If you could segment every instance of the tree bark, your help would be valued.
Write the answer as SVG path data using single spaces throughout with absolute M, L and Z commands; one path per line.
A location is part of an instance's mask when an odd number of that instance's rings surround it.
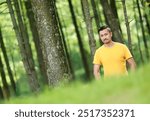
M 99 12 L 97 8 L 97 6 L 95 2 L 95 0 L 91 0 L 92 9 L 94 14 L 95 24 L 96 22 L 97 31 L 97 33 L 99 28 L 100 28 L 101 24 L 102 20 L 101 22 L 101 18 L 98 13 Z M 102 41 L 100 41 L 99 42 L 100 46 L 103 45 Z M 100 38 L 98 39 L 100 40 Z M 101 14 L 101 13 L 100 12 L 100 14 Z M 99 34 L 100 33 L 98 33 L 98 34 Z
M 42 52 L 44 56 L 44 60 L 46 63 L 46 69 L 48 80 L 50 86 L 57 86 L 62 80 L 67 79 L 67 81 L 70 77 L 70 73 L 68 68 L 67 61 L 65 57 L 65 54 L 63 49 L 62 42 L 59 30 L 58 23 L 56 17 L 54 1 L 52 0 L 51 1 L 47 0 L 31 0 L 31 2 L 33 10 L 35 16 L 36 24 L 37 26 L 40 39 L 41 40 Z
M 120 23 L 118 15 L 116 3 L 116 0 L 110 0 L 110 2 L 111 8 L 113 12 L 115 17 L 119 24 L 119 29 L 122 35 L 122 30 L 120 24 Z
M 91 3 L 94 16 L 96 24 L 97 30 L 99 29 L 101 22 L 100 24 L 100 19 L 96 8 L 97 8 L 95 1 L 96 0 L 91 0 Z
M 2 86 L 3 90 L 2 88 L 3 92 L 4 98 L 9 99 L 10 97 L 10 91 L 9 86 L 6 79 L 6 75 L 4 69 L 1 57 L 1 54 L 0 56 L 0 73 L 2 81 L 3 87 Z
M 27 40 L 25 39 L 27 39 L 25 34 L 27 34 L 24 29 L 23 24 L 20 13 L 19 12 L 18 10 L 17 12 L 17 16 L 19 20 L 18 21 L 19 26 L 18 27 L 17 22 L 14 15 L 14 11 L 10 0 L 7 0 L 7 4 L 9 9 L 10 14 L 13 24 L 15 31 L 15 32 L 18 42 L 21 54 L 24 66 L 29 79 L 29 84 L 32 91 L 35 92 L 39 91 L 39 85 L 37 79 L 36 73 L 33 64 L 34 66 L 32 59 L 31 54 L 29 50 L 30 49 L 32 48 L 29 48 L 29 44 Z M 15 6 L 19 4 L 15 3 Z
M 135 21 L 137 33 L 138 43 L 138 47 L 140 55 L 140 59 L 142 63 L 143 64 L 144 64 L 144 60 L 141 47 L 141 43 L 139 34 L 139 30 L 138 21 L 137 22 L 138 19 L 136 14 L 137 12 L 136 13 L 136 8 L 134 7 L 133 6 L 134 10 L 133 8 Z M 133 3 L 134 6 L 136 4 L 134 0 Z
M 89 4 L 87 0 L 81 0 L 82 8 L 85 22 L 88 35 L 89 40 L 89 44 L 91 53 L 92 60 L 93 60 L 96 48 L 96 43 L 93 32 L 92 24 L 92 20 L 90 14 L 89 8 Z
M 26 2 L 25 0 L 25 5 L 27 12 L 28 20 L 29 18 L 30 28 L 32 33 L 33 39 L 35 46 L 37 54 L 38 64 L 39 62 L 39 68 L 41 73 L 42 79 L 46 85 L 47 83 L 48 85 L 48 80 L 46 72 L 45 62 L 44 61 L 41 47 L 40 42 L 41 44 L 39 37 L 38 31 L 36 26 L 36 22 L 34 16 L 34 12 L 33 14 L 31 2 L 32 1 L 28 0 Z
M 149 1 L 149 2 L 147 1 L 146 3 L 145 0 L 142 0 L 141 2 L 143 9 L 144 16 L 146 24 L 146 26 L 148 30 L 149 36 L 150 34 L 150 16 L 149 18 L 150 11 L 150 7 L 149 9 L 150 6 L 150 0 Z M 149 6 L 149 7 L 148 8 L 148 6 Z
M 3 100 L 4 98 L 3 91 L 1 85 L 0 86 L 0 100 Z
M 128 20 L 128 14 L 127 13 L 125 0 L 122 0 L 123 9 L 124 13 L 125 22 L 127 31 L 128 41 L 128 45 L 129 49 L 133 56 L 132 45 L 131 35 L 130 32 L 131 34 L 130 29 L 129 23 L 130 24 Z
M 106 18 L 110 27 L 111 28 L 114 35 L 113 34 L 114 41 L 118 41 L 119 42 L 124 43 L 122 36 L 119 30 L 119 25 L 118 21 L 115 17 L 112 11 L 111 12 L 111 8 L 108 2 L 108 0 L 101 0 L 101 2 L 104 12 L 106 16 Z
M 8 73 L 10 80 L 12 89 L 15 95 L 17 94 L 16 90 L 16 86 L 15 82 L 12 71 L 10 67 L 10 66 L 7 54 L 5 46 L 3 40 L 1 28 L 0 29 L 0 46 L 2 50 L 4 57 L 4 58 L 6 65 Z
M 82 59 L 85 72 L 86 78 L 89 79 L 91 78 L 90 73 L 90 71 L 86 56 L 85 57 L 85 52 L 82 41 L 80 33 L 78 27 L 75 14 L 73 8 L 73 6 L 71 0 L 68 0 L 70 10 L 72 18 L 72 19 L 75 29 L 78 40 L 80 50 Z
M 145 50 L 146 55 L 147 59 L 148 61 L 149 59 L 149 53 L 148 46 L 146 38 L 145 33 L 143 22 L 142 15 L 139 4 L 139 0 L 136 0 L 137 5 L 138 9 L 139 16 L 141 29 L 142 31 L 143 39 Z
M 66 42 L 65 36 L 63 30 L 63 29 L 60 18 L 58 12 L 56 5 L 56 2 L 55 5 L 56 13 L 59 25 L 60 33 L 61 31 L 61 36 L 63 41 L 63 45 L 67 59 L 67 63 L 69 64 L 66 64 L 70 67 L 67 67 L 71 70 L 68 72 L 71 72 L 71 80 L 76 78 L 75 77 L 75 76 L 73 68 L 70 57 L 68 50 L 68 48 Z

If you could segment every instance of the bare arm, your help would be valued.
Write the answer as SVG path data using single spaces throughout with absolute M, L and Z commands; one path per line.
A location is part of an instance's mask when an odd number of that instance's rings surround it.
M 93 71 L 95 79 L 98 80 L 100 79 L 100 65 L 94 64 Z
M 136 64 L 133 58 L 129 58 L 127 61 L 131 70 L 135 70 L 136 68 Z

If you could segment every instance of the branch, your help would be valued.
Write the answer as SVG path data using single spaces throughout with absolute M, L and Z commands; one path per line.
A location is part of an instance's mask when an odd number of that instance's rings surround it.
M 0 5 L 7 4 L 6 0 L 5 2 L 1 2 Z
M 6 7 L 4 10 L 0 11 L 0 15 L 1 14 L 6 10 L 8 9 Z
M 134 19 L 131 19 L 128 23 L 132 22 Z

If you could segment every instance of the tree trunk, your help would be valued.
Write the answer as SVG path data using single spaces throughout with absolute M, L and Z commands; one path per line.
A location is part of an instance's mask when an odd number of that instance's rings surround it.
M 123 43 L 125 42 L 123 40 L 121 34 L 119 30 L 119 23 L 117 19 L 115 17 L 112 11 L 111 12 L 111 8 L 108 2 L 108 0 L 101 0 L 101 5 L 102 3 L 103 10 L 106 16 L 106 18 L 110 27 L 111 28 L 114 35 L 113 34 L 114 41 L 117 41 Z
M 134 7 L 133 6 L 134 10 L 133 8 L 135 21 L 137 33 L 138 43 L 138 47 L 140 55 L 140 59 L 143 65 L 144 61 L 141 47 L 141 43 L 139 33 L 139 28 L 138 23 L 137 19 L 138 21 L 136 14 L 136 8 Z M 133 3 L 134 6 L 136 4 L 134 0 Z
M 86 77 L 88 79 L 92 78 L 90 76 L 90 71 L 86 56 L 85 55 L 85 50 L 84 50 L 82 41 L 80 33 L 78 29 L 78 27 L 75 14 L 74 13 L 73 6 L 71 0 L 68 0 L 69 4 L 69 7 L 71 12 L 72 20 L 74 25 L 78 40 L 80 50 L 83 63 Z
M 3 91 L 1 85 L 0 86 L 0 100 L 3 100 L 4 98 Z
M 116 0 L 110 0 L 110 2 L 111 8 L 113 12 L 115 17 L 119 24 L 119 29 L 122 35 L 122 30 L 120 24 L 119 17 L 118 16 L 116 4 Z
M 145 21 L 146 19 L 146 25 L 148 30 L 149 36 L 150 34 L 150 24 L 147 14 L 144 13 Z
M 2 86 L 3 90 L 2 88 L 3 92 L 4 98 L 9 99 L 10 95 L 9 85 L 8 84 L 6 79 L 6 75 L 4 69 L 1 57 L 1 54 L 0 56 L 0 72 L 2 81 L 3 87 Z
M 61 34 L 62 39 L 63 41 L 63 45 L 67 59 L 67 63 L 69 64 L 66 64 L 70 67 L 67 67 L 71 70 L 68 72 L 71 72 L 71 79 L 75 79 L 75 75 L 74 72 L 71 61 L 70 56 L 68 51 L 68 47 L 67 46 L 65 37 L 62 26 L 60 18 L 58 12 L 56 5 L 56 2 L 55 5 L 56 13 L 58 21 Z
M 138 9 L 139 16 L 141 29 L 142 29 L 143 40 L 145 49 L 146 56 L 149 61 L 149 52 L 146 38 L 144 28 L 142 17 L 142 16 L 139 4 L 139 0 L 136 0 L 137 5 Z
M 41 71 L 42 80 L 44 80 L 44 83 L 47 84 L 48 84 L 48 80 L 46 72 L 45 62 L 44 61 L 41 47 L 40 42 L 38 31 L 36 26 L 36 22 L 34 16 L 34 14 L 32 10 L 31 2 L 32 1 L 29 0 L 25 1 L 25 5 L 27 12 L 28 20 L 29 18 L 30 28 L 32 33 L 33 39 L 35 46 L 37 54 L 37 57 L 39 65 L 40 73 Z
M 57 86 L 61 80 L 67 79 L 67 81 L 70 77 L 70 73 L 68 68 L 67 61 L 65 57 L 65 54 L 63 49 L 62 42 L 59 30 L 58 23 L 56 17 L 54 1 L 52 0 L 51 1 L 47 0 L 31 0 L 31 2 L 38 30 L 39 35 L 41 42 L 42 48 L 42 52 L 44 56 L 44 60 L 46 63 L 46 70 L 49 83 L 50 86 Z
M 97 8 L 95 1 L 96 0 L 91 0 L 91 3 L 94 16 L 96 24 L 97 30 L 99 29 L 100 25 L 100 20 L 99 16 L 97 12 L 97 11 L 96 7 Z
M 0 46 L 2 50 L 4 57 L 5 62 L 6 64 L 9 77 L 10 78 L 11 86 L 15 95 L 16 95 L 16 86 L 15 82 L 12 71 L 10 67 L 10 66 L 7 54 L 5 46 L 3 40 L 1 28 L 0 29 Z
M 96 3 L 95 4 L 95 0 L 91 0 L 92 9 L 94 14 L 95 21 L 97 29 L 97 33 L 98 31 L 99 27 L 100 29 L 101 21 L 100 16 L 99 16 Z M 102 41 L 100 41 L 99 42 L 101 46 L 103 44 Z M 100 38 L 98 39 L 100 40 Z
M 39 91 L 39 85 L 37 79 L 36 73 L 33 65 L 34 65 L 33 61 L 32 60 L 31 54 L 29 50 L 30 49 L 31 49 L 27 40 L 26 35 L 27 34 L 24 29 L 23 24 L 21 17 L 21 16 L 18 10 L 17 11 L 17 16 L 19 20 L 18 21 L 19 26 L 18 28 L 17 22 L 15 18 L 13 8 L 11 4 L 11 1 L 9 0 L 7 0 L 7 4 L 10 12 L 10 14 L 13 24 L 15 30 L 15 34 L 16 34 L 20 50 L 24 66 L 29 79 L 29 84 L 32 91 L 35 92 Z M 15 2 L 15 6 L 17 7 L 18 6 L 17 2 Z
M 85 22 L 88 35 L 89 40 L 89 44 L 91 53 L 92 60 L 93 60 L 96 48 L 96 43 L 93 32 L 92 24 L 92 20 L 90 14 L 88 1 L 86 0 L 81 0 L 82 8 Z
M 66 41 L 65 41 L 68 53 L 68 57 L 66 58 L 68 58 L 68 63 L 71 63 L 69 64 L 70 66 L 70 70 L 72 75 L 72 79 L 75 79 L 75 75 L 72 63 L 70 62 L 72 62 L 71 59 L 70 55 L 69 55 L 71 50 L 70 45 L 70 43 L 68 42 L 70 42 L 68 38 L 69 35 L 68 34 L 66 30 L 67 27 L 62 15 L 61 14 L 62 12 L 60 8 L 59 10 L 59 16 L 60 14 L 59 20 L 61 17 L 60 23 L 58 24 L 60 24 L 60 28 L 62 28 L 61 26 L 63 26 L 63 29 L 61 30 L 62 32 L 62 37 L 65 38 Z M 64 28 L 64 33 L 63 31 Z M 57 10 L 58 10 L 58 9 L 57 8 Z M 61 25 L 61 23 L 62 23 L 62 24 Z M 65 48 L 65 47 L 64 46 L 64 48 Z M 66 55 L 67 56 L 67 53 Z
M 149 0 L 149 5 L 148 5 L 148 1 L 146 3 L 145 0 L 143 0 L 141 2 L 143 8 L 143 12 L 144 12 L 144 18 L 145 18 L 146 26 L 147 26 L 148 32 L 150 36 L 150 17 L 149 17 L 149 14 L 150 14 L 150 8 L 149 7 L 150 7 L 150 0 Z M 148 6 L 149 6 L 149 7 Z
M 132 42 L 131 38 L 130 29 L 128 18 L 128 14 L 127 13 L 125 0 L 122 0 L 123 9 L 124 13 L 125 22 L 127 31 L 128 41 L 128 45 L 130 52 L 131 50 L 131 52 L 133 56 L 132 46 Z

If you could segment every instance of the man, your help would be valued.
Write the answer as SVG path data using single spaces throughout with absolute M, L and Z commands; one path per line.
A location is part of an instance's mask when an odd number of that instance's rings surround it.
M 103 45 L 99 48 L 96 51 L 94 56 L 94 60 L 93 62 L 94 66 L 93 68 L 95 79 L 100 79 L 100 67 L 103 66 L 104 70 L 104 76 L 120 75 L 127 74 L 126 63 L 127 61 L 131 70 L 135 70 L 136 66 L 135 62 L 129 50 L 126 45 L 116 42 L 115 43 L 112 39 L 112 34 L 111 29 L 107 26 L 102 26 L 98 31 L 100 38 L 103 43 Z

